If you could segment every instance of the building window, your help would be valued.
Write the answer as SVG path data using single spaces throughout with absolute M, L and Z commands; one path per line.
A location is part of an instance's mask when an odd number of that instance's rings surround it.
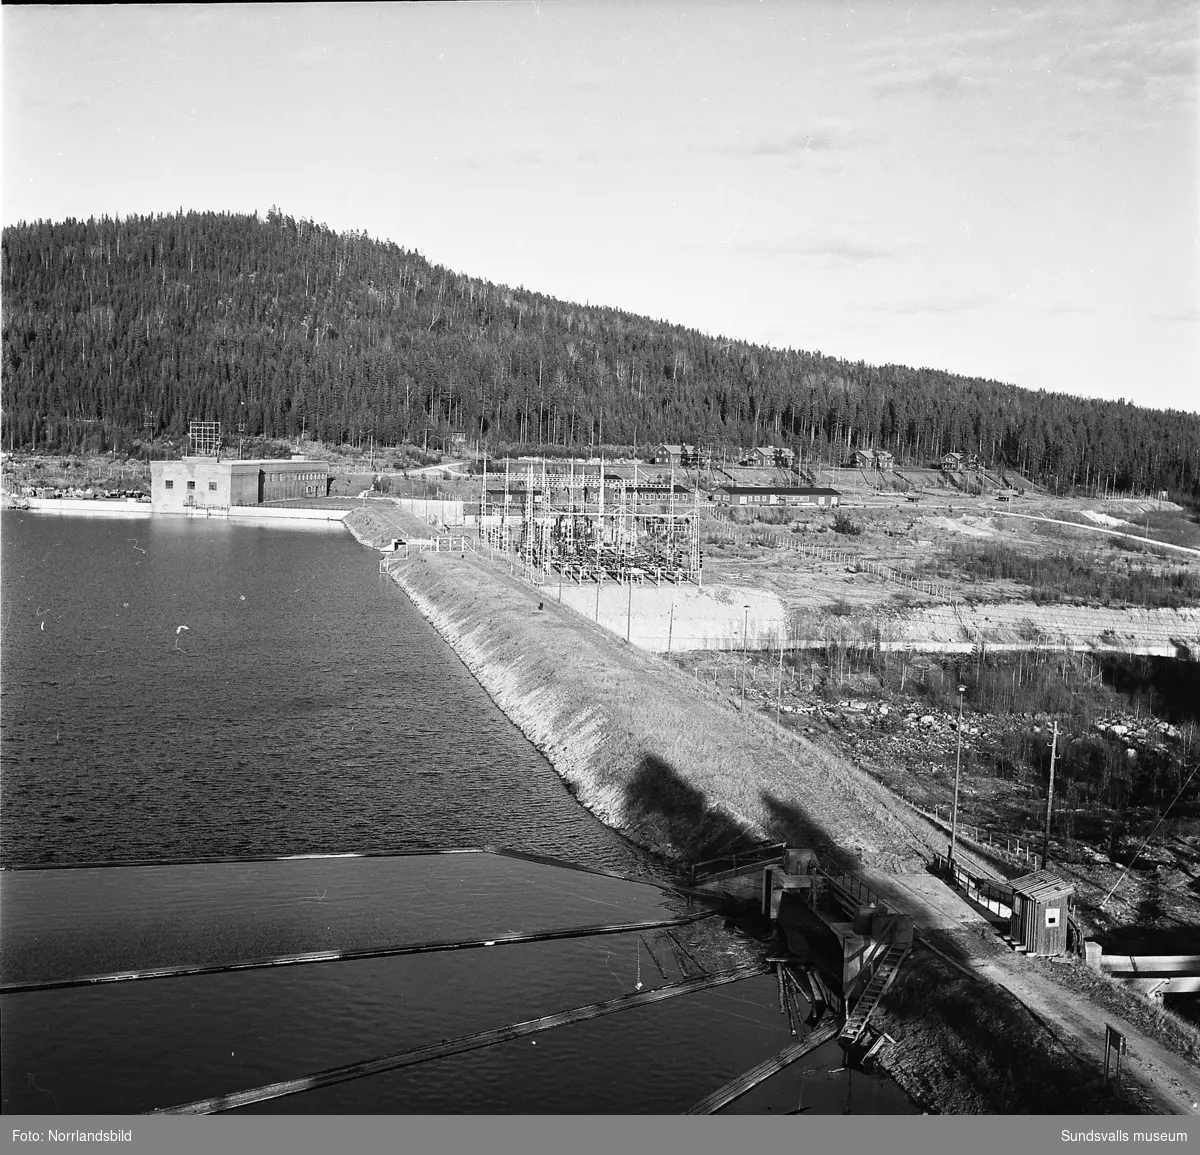
M 209 491 L 216 491 L 218 487 L 216 481 L 209 481 L 208 486 Z
M 165 489 L 169 490 L 173 489 L 173 480 L 167 479 L 164 483 Z
M 1060 925 L 1060 908 L 1047 908 L 1045 912 L 1045 923 L 1047 927 L 1056 927 Z
M 189 480 L 187 483 L 187 489 L 190 491 L 194 491 L 196 486 L 195 480 Z

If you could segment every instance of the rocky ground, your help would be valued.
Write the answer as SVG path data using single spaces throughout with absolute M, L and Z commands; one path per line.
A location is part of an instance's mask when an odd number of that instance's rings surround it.
M 922 810 L 949 823 L 959 742 L 957 710 L 931 705 L 918 676 L 905 676 L 906 692 L 882 688 L 874 675 L 860 674 L 830 687 L 831 670 L 815 655 L 783 667 L 761 655 L 742 660 L 739 654 L 691 653 L 675 660 L 700 681 L 740 698 L 743 671 L 746 679 L 746 700 L 786 728 L 839 752 Z M 1084 804 L 1076 785 L 1059 778 L 1051 851 L 1053 862 L 1076 886 L 1080 914 L 1089 933 L 1121 953 L 1190 953 L 1200 949 L 1200 810 L 1191 793 L 1145 846 L 1145 836 L 1158 822 L 1159 808 L 1145 807 L 1119 812 L 1092 799 Z M 967 707 L 963 724 L 959 822 L 971 845 L 988 850 L 997 869 L 1014 876 L 1040 866 L 1046 802 L 1046 771 L 1005 763 L 1006 754 L 1041 749 L 1048 759 L 1052 720 L 1047 713 L 990 713 Z M 1198 747 L 1194 724 L 1181 727 L 1161 719 L 1122 711 L 1106 699 L 1107 713 L 1092 720 L 1086 733 L 1110 747 L 1121 762 L 1147 758 L 1194 769 Z M 942 668 L 930 664 L 924 671 L 926 680 Z M 1060 756 L 1072 736 L 1063 733 Z

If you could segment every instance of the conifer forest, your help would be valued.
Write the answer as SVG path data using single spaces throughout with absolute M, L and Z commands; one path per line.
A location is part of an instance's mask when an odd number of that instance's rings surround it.
M 396 245 L 287 216 L 274 208 L 264 217 L 210 212 L 19 225 L 3 231 L 3 448 L 58 452 L 134 452 L 156 437 L 183 438 L 190 420 L 214 420 L 249 437 L 292 439 L 304 436 L 334 444 L 438 444 L 457 432 L 489 449 L 525 447 L 573 453 L 606 446 L 638 452 L 664 441 L 711 447 L 772 444 L 794 448 L 807 460 L 835 461 L 857 447 L 891 450 L 900 462 L 920 463 L 957 450 L 1014 469 L 1058 492 L 1080 487 L 1200 497 L 1200 414 L 1139 408 L 1135 380 L 1128 401 L 1093 400 L 923 368 L 846 361 L 814 351 L 769 348 L 596 305 L 586 306 L 456 273 Z

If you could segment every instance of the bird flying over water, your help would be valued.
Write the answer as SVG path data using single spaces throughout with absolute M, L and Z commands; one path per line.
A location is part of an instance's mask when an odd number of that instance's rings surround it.
M 181 625 L 177 627 L 176 632 L 177 636 L 184 631 L 188 631 L 191 629 L 185 625 Z

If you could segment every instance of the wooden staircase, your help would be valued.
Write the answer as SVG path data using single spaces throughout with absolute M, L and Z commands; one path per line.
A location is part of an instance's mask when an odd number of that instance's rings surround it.
M 911 949 L 910 944 L 891 944 L 879 961 L 870 980 L 848 1015 L 839 1037 L 839 1042 L 844 1050 L 857 1044 L 867 1027 L 870 1016 L 892 983 L 900 966 Z

